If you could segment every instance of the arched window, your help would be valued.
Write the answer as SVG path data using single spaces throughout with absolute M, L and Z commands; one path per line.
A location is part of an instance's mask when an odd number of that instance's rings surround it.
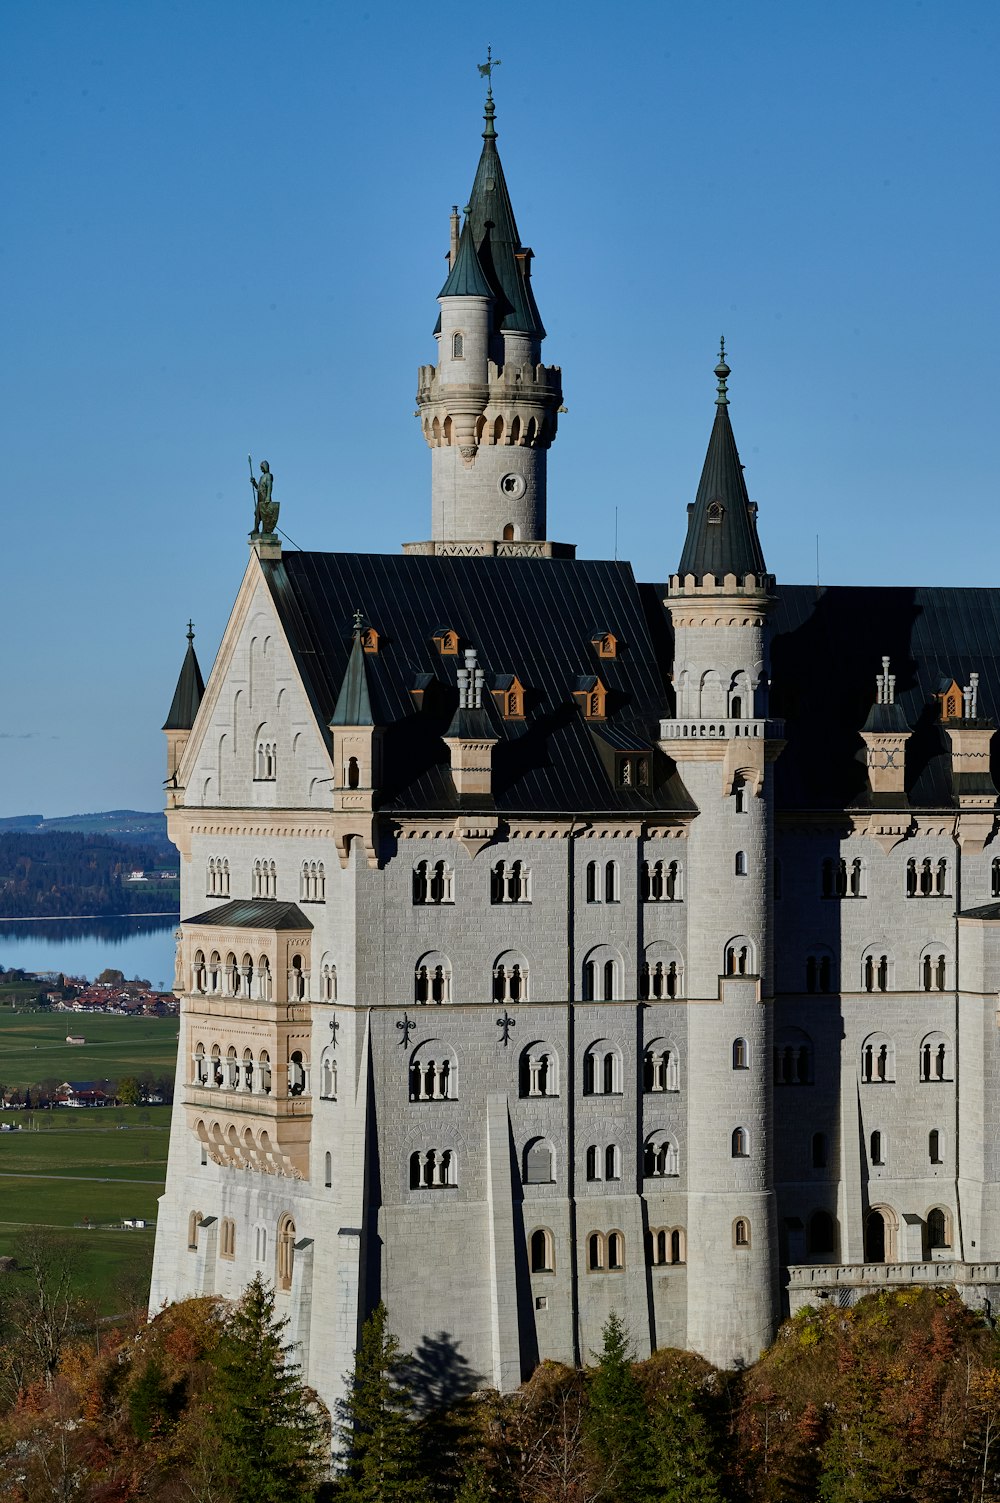
M 494 865 L 491 875 L 491 902 L 495 905 L 514 903 L 526 903 L 531 901 L 530 886 L 530 871 L 521 860 L 511 862 L 501 861 Z
M 817 993 L 828 994 L 833 990 L 833 961 L 831 952 L 824 947 L 818 947 L 807 955 L 805 965 L 805 990 L 811 994 Z
M 452 975 L 450 962 L 447 957 L 436 952 L 429 952 L 420 958 L 415 968 L 414 1001 L 422 1004 L 451 1002 L 451 981 Z
M 750 1149 L 750 1139 L 748 1130 L 742 1126 L 734 1128 L 731 1137 L 731 1157 L 736 1158 L 744 1158 L 749 1157 Z
M 608 861 L 605 866 L 604 883 L 604 898 L 606 903 L 618 903 L 620 899 L 620 882 L 619 867 L 617 861 Z
M 508 951 L 498 957 L 493 966 L 493 997 L 495 1001 L 516 1003 L 528 1000 L 528 967 L 525 958 L 516 952 Z
M 622 995 L 622 983 L 623 969 L 620 957 L 616 951 L 607 946 L 598 946 L 585 956 L 582 969 L 582 996 L 585 1001 L 621 1000 Z
M 602 895 L 599 864 L 595 861 L 589 861 L 586 868 L 586 900 L 588 904 L 601 903 Z
M 619 1231 L 611 1231 L 607 1238 L 607 1264 L 609 1271 L 623 1271 L 625 1267 L 625 1241 L 623 1233 Z
M 347 787 L 350 789 L 357 789 L 360 785 L 360 772 L 359 763 L 357 757 L 351 756 L 348 761 L 347 774 Z
M 937 941 L 926 946 L 921 953 L 919 964 L 919 983 L 925 992 L 946 990 L 950 977 L 950 967 L 948 954 L 943 945 Z
M 942 1140 L 942 1134 L 940 1130 L 935 1128 L 930 1130 L 928 1137 L 928 1155 L 931 1165 L 939 1165 L 943 1163 Z
M 410 1057 L 409 1076 L 410 1086 L 409 1097 L 411 1101 L 457 1100 L 457 1061 L 453 1048 L 437 1039 L 427 1039 L 416 1047 Z
M 413 901 L 415 905 L 438 905 L 454 903 L 454 870 L 443 860 L 432 862 L 425 860 L 418 863 L 414 869 L 413 878 Z
M 880 946 L 874 946 L 865 951 L 862 964 L 862 989 L 868 992 L 885 992 L 891 989 L 893 983 L 894 963 L 891 953 Z
M 515 538 L 515 529 L 513 524 L 508 523 L 503 526 L 502 539 L 505 541 L 513 541 Z
M 547 1228 L 538 1228 L 531 1233 L 529 1243 L 531 1273 L 555 1272 L 554 1241 L 551 1231 Z
M 410 1157 L 410 1189 L 428 1188 L 433 1189 L 456 1187 L 457 1183 L 457 1155 L 453 1149 L 431 1149 L 414 1151 Z
M 235 1221 L 231 1218 L 222 1218 L 219 1233 L 219 1256 L 224 1259 L 231 1260 L 235 1257 L 235 1250 L 236 1234 Z
M 749 1219 L 740 1217 L 733 1221 L 733 1246 L 739 1248 L 749 1248 L 751 1244 L 751 1231 Z
M 558 1096 L 558 1057 L 551 1045 L 541 1040 L 528 1045 L 522 1052 L 519 1061 L 519 1091 L 522 1098 Z
M 586 1151 L 586 1178 L 588 1182 L 596 1182 L 602 1180 L 603 1170 L 603 1158 L 601 1148 L 596 1145 L 589 1145 Z
M 660 1038 L 652 1041 L 645 1047 L 643 1061 L 643 1088 L 646 1093 L 672 1092 L 680 1089 L 679 1070 L 679 1053 L 675 1045 L 671 1040 Z
M 828 1167 L 828 1147 L 826 1134 L 822 1132 L 812 1134 L 811 1147 L 811 1163 L 813 1168 L 822 1169 Z
M 810 1255 L 816 1257 L 835 1255 L 837 1242 L 836 1224 L 833 1217 L 826 1211 L 818 1210 L 811 1215 L 807 1224 L 807 1249 Z
M 641 1000 L 662 1000 L 673 999 L 683 995 L 683 964 L 679 951 L 672 945 L 664 941 L 658 941 L 646 947 L 639 975 L 639 995 Z
M 811 1038 L 804 1030 L 794 1027 L 786 1027 L 776 1033 L 774 1047 L 774 1082 L 775 1086 L 811 1084 L 813 1080 L 813 1044 Z
M 936 1207 L 929 1211 L 926 1219 L 927 1239 L 928 1248 L 932 1250 L 947 1248 L 952 1245 L 951 1228 L 951 1219 L 949 1214 L 944 1208 Z
M 286 1291 L 291 1290 L 294 1268 L 294 1257 L 296 1230 L 292 1217 L 286 1213 L 280 1218 L 277 1229 L 276 1270 L 276 1285 L 279 1290 Z
M 745 1070 L 749 1068 L 749 1048 L 746 1038 L 736 1038 L 732 1045 L 732 1069 L 737 1070 Z
M 321 1098 L 335 1101 L 337 1094 L 337 1067 L 336 1058 L 329 1046 L 321 1055 Z
M 642 866 L 641 885 L 641 894 L 643 902 L 672 902 L 681 900 L 681 867 L 677 861 L 661 861 L 645 861 Z
M 869 1145 L 870 1151 L 869 1155 L 871 1164 L 877 1166 L 881 1166 L 885 1164 L 883 1135 L 880 1130 L 873 1130 L 870 1135 Z
M 926 1035 L 921 1042 L 919 1053 L 919 1077 L 922 1082 L 950 1081 L 953 1076 L 951 1043 L 947 1036 L 939 1032 L 933 1032 Z
M 325 1171 L 324 1182 L 326 1188 L 332 1188 L 332 1155 L 328 1150 L 325 1154 Z
M 616 1095 L 622 1092 L 622 1063 L 620 1051 L 605 1038 L 591 1044 L 584 1055 L 583 1070 L 583 1092 L 587 1095 Z
M 877 1207 L 870 1210 L 865 1220 L 864 1237 L 864 1256 L 866 1262 L 890 1262 L 894 1259 L 896 1222 L 894 1213 L 887 1207 Z
M 645 1178 L 671 1178 L 679 1175 L 679 1152 L 675 1140 L 664 1131 L 655 1131 L 647 1136 L 643 1149 L 643 1173 Z
M 686 1261 L 686 1241 L 684 1228 L 652 1228 L 648 1231 L 646 1241 L 648 1261 L 654 1266 L 682 1264 Z
M 604 1235 L 598 1232 L 592 1232 L 587 1239 L 587 1263 L 588 1271 L 604 1271 L 606 1252 Z
M 321 972 L 321 997 L 324 1002 L 334 1002 L 337 998 L 337 977 L 336 966 L 329 962 L 324 962 Z
M 454 331 L 452 338 L 452 358 L 456 360 L 460 360 L 464 359 L 464 334 L 460 331 Z
M 740 876 L 748 876 L 748 871 L 747 857 L 745 851 L 737 851 L 735 859 L 735 875 Z
M 747 785 L 745 779 L 740 775 L 734 779 L 733 788 L 733 795 L 736 813 L 747 813 L 749 805 Z M 737 695 L 733 701 L 733 711 L 732 718 L 736 719 L 740 718 L 741 701 Z
M 864 1083 L 892 1083 L 895 1079 L 895 1062 L 894 1043 L 887 1035 L 877 1033 L 868 1036 L 863 1042 L 861 1060 L 861 1078 Z
M 621 1151 L 617 1144 L 608 1144 L 605 1150 L 605 1180 L 611 1182 L 621 1180 Z
M 306 1065 L 301 1051 L 296 1050 L 290 1055 L 288 1067 L 288 1095 L 294 1097 L 304 1093 L 307 1086 L 307 1080 Z
M 554 1169 L 555 1157 L 552 1144 L 546 1138 L 534 1138 L 527 1144 L 524 1153 L 524 1183 L 529 1184 L 550 1184 L 556 1182 Z
M 196 1252 L 198 1245 L 198 1232 L 203 1220 L 203 1214 L 199 1211 L 192 1211 L 189 1216 L 188 1227 L 188 1249 Z
M 257 743 L 255 767 L 256 767 L 255 780 L 260 781 L 276 780 L 276 745 L 272 742 L 262 740 Z
M 724 949 L 723 968 L 725 975 L 756 975 L 755 951 L 749 939 L 743 936 L 736 936 L 728 942 Z
M 260 1089 L 262 1094 L 269 1095 L 271 1092 L 271 1068 L 269 1054 L 266 1050 L 261 1050 L 259 1057 Z

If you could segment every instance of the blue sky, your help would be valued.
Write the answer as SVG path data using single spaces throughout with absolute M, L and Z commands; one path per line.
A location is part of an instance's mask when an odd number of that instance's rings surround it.
M 547 4 L 512 10 L 506 33 L 478 7 L 217 0 L 6 1 L 4 19 L 3 391 L 7 649 L 0 755 L 0 814 L 161 806 L 163 723 L 192 615 L 207 672 L 245 565 L 252 507 L 246 453 L 271 461 L 284 531 L 306 549 L 390 551 L 429 532 L 429 458 L 412 415 L 417 365 L 430 360 L 451 203 L 465 203 L 479 153 L 483 91 L 475 66 L 493 43 L 501 153 L 548 334 L 544 358 L 562 366 L 568 412 L 550 458 L 550 535 L 597 557 L 619 549 L 643 578 L 663 579 L 677 560 L 711 422 L 717 337 L 724 331 L 731 364 L 731 412 L 770 567 L 788 583 L 814 579 L 817 532 L 823 581 L 1000 585 L 1000 515 L 996 461 L 999 9 L 995 3 L 773 3 Z

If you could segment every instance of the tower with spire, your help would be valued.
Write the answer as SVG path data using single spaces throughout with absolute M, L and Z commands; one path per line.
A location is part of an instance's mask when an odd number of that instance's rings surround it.
M 688 935 L 689 1054 L 688 1342 L 715 1363 L 752 1360 L 771 1337 L 776 1295 L 775 1212 L 771 1145 L 773 762 L 781 746 L 780 727 L 768 719 L 767 617 L 773 602 L 774 580 L 768 573 L 729 417 L 728 366 L 723 342 L 715 372 L 718 381 L 714 424 L 677 572 L 671 577 L 665 603 L 673 623 L 675 714 L 663 722 L 661 748 L 673 759 L 698 810 L 687 840 L 687 891 L 699 901 Z
M 482 151 L 460 234 L 457 210 L 453 210 L 448 275 L 438 296 L 440 315 L 435 334 L 439 351 L 437 364 L 419 367 L 417 406 L 424 438 L 432 452 L 432 538 L 429 543 L 407 545 L 408 551 L 465 555 L 544 556 L 572 550 L 548 543 L 546 465 L 562 405 L 561 370 L 541 363 L 541 343 L 545 336 L 531 281 L 532 250 L 521 242 L 497 147 L 494 104 L 491 86 L 486 101 Z

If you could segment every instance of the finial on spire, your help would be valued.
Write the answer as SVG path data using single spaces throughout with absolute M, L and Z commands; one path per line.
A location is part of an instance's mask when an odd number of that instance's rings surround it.
M 727 380 L 730 373 L 730 368 L 725 359 L 725 348 L 724 337 L 720 337 L 720 344 L 719 361 L 714 371 L 718 379 L 716 405 L 723 406 L 728 405 Z
M 187 639 L 189 644 L 193 644 L 194 636 L 193 622 L 190 618 L 187 624 Z
M 488 83 L 488 89 L 484 115 L 486 128 L 483 134 L 485 140 L 496 136 L 494 124 L 495 108 L 492 93 L 492 73 L 495 68 L 501 65 L 501 60 L 492 58 L 491 46 L 487 48 L 487 61 L 477 65 L 480 76 L 486 76 Z
M 363 614 L 360 609 L 356 609 L 353 618 L 353 628 L 355 635 L 359 635 L 363 628 Z

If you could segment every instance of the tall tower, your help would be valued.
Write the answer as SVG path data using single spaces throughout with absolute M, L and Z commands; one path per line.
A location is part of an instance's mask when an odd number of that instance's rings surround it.
M 675 633 L 675 718 L 662 722 L 663 749 L 674 760 L 699 811 L 689 831 L 687 860 L 689 911 L 687 974 L 689 1048 L 688 1343 L 718 1365 L 754 1360 L 772 1337 L 776 1306 L 775 1229 L 771 1141 L 773 761 L 780 749 L 779 728 L 767 718 L 768 671 L 766 623 L 775 584 L 766 567 L 729 417 L 724 345 L 717 366 L 716 416 L 678 570 L 670 579 L 667 601 Z
M 546 543 L 546 466 L 548 449 L 555 437 L 562 396 L 560 368 L 541 365 L 541 343 L 545 334 L 531 285 L 532 250 L 521 243 L 498 151 L 492 90 L 486 100 L 482 151 L 460 237 L 454 211 L 448 276 L 439 294 L 438 363 L 419 369 L 417 400 L 423 435 L 432 452 L 432 541 L 408 546 L 406 550 L 437 553 L 539 555 L 569 551 Z

